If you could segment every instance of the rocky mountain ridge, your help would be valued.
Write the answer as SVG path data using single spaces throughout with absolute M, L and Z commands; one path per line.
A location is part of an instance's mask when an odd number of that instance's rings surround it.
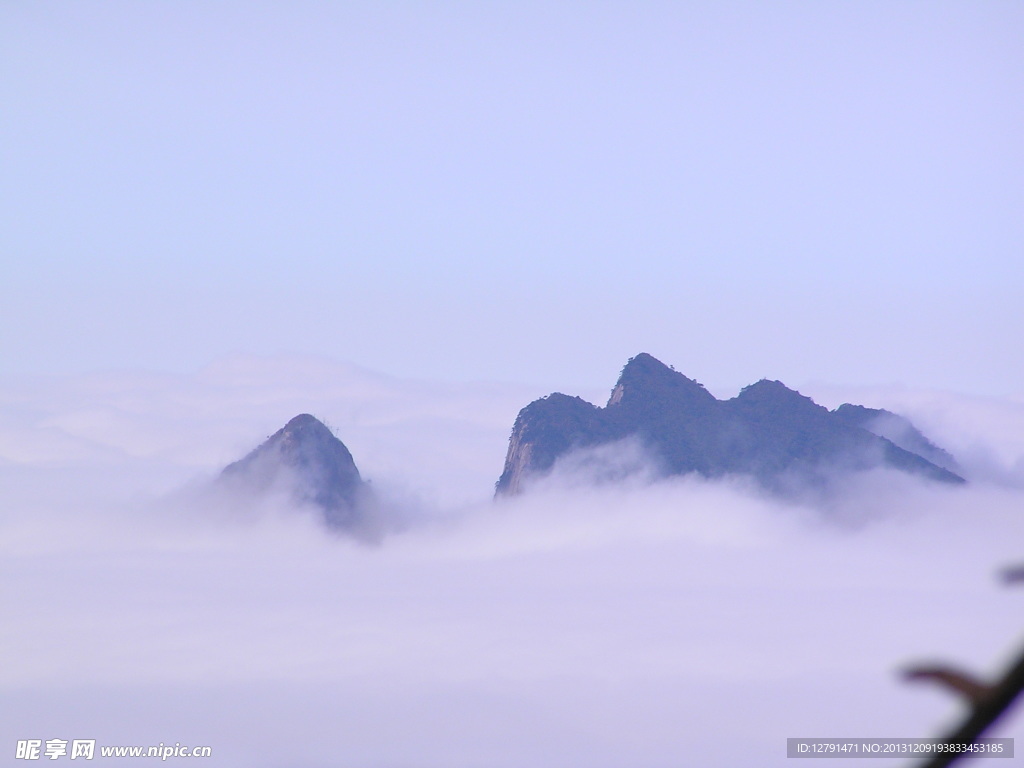
M 793 481 L 819 483 L 832 474 L 886 467 L 916 474 L 941 482 L 963 483 L 953 457 L 927 440 L 909 421 L 893 413 L 846 404 L 832 412 L 777 381 L 763 380 L 744 388 L 735 398 L 720 401 L 697 382 L 672 369 L 645 352 L 628 360 L 604 408 L 557 392 L 523 407 L 513 427 L 503 472 L 496 485 L 497 495 L 520 493 L 530 478 L 550 473 L 557 460 L 576 450 L 609 444 L 630 437 L 638 438 L 659 464 L 662 475 L 696 474 L 711 478 L 732 475 L 751 476 L 770 489 Z

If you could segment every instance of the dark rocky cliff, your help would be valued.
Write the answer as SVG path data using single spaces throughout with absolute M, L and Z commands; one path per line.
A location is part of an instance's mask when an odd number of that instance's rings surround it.
M 503 472 L 496 485 L 497 494 L 517 494 L 529 477 L 547 474 L 559 458 L 574 450 L 610 443 L 628 437 L 639 438 L 659 463 L 661 471 L 669 475 L 697 473 L 707 477 L 750 475 L 769 488 L 795 479 L 814 482 L 831 474 L 885 466 L 952 483 L 963 483 L 952 457 L 928 441 L 912 424 L 897 415 L 847 404 L 832 412 L 777 381 L 763 380 L 744 389 L 737 397 L 721 402 L 695 381 L 643 353 L 629 360 L 623 369 L 605 408 L 599 408 L 578 398 L 556 393 L 529 404 L 517 415 Z

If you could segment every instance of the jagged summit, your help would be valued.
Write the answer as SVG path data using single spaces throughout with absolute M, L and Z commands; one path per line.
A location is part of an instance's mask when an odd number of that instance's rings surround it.
M 549 473 L 557 460 L 571 452 L 635 436 L 645 445 L 666 475 L 696 473 L 712 478 L 731 474 L 752 476 L 771 489 L 800 477 L 815 483 L 834 473 L 885 466 L 948 482 L 964 482 L 955 472 L 955 462 L 906 421 L 882 423 L 870 408 L 871 420 L 859 411 L 832 412 L 779 381 L 764 379 L 743 389 L 737 397 L 720 402 L 700 384 L 644 352 L 627 361 L 604 409 L 561 393 L 537 400 L 520 411 L 513 428 L 504 469 L 496 485 L 497 494 L 519 493 L 529 477 Z
M 365 486 L 349 450 L 323 423 L 310 414 L 299 414 L 242 459 L 227 466 L 221 473 L 221 480 L 257 493 L 283 487 L 297 502 L 313 504 L 321 510 L 327 523 L 335 527 L 352 529 L 360 523 Z

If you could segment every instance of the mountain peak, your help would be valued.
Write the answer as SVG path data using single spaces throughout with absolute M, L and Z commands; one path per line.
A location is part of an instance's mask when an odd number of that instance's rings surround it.
M 299 445 L 311 441 L 318 440 L 327 441 L 331 438 L 336 439 L 332 431 L 320 420 L 308 413 L 302 413 L 289 420 L 285 425 L 275 436 L 287 444 L 292 445 Z
M 307 413 L 303 413 L 294 417 L 286 423 L 284 429 L 304 427 L 319 428 L 327 429 L 326 425 L 311 414 Z
M 648 353 L 641 353 L 629 359 L 621 371 L 616 386 L 627 384 L 633 384 L 661 380 L 668 380 L 680 375 L 672 368 L 666 365 Z
M 744 388 L 731 402 L 744 411 L 759 410 L 767 416 L 773 414 L 778 416 L 802 414 L 809 416 L 823 417 L 829 413 L 827 409 L 817 404 L 810 398 L 776 380 L 763 379 Z
M 661 362 L 648 353 L 640 353 L 627 361 L 612 392 L 607 405 L 609 406 L 645 400 L 652 396 L 659 397 L 664 394 L 684 395 L 702 401 L 714 400 L 713 396 L 705 390 L 702 385 Z
M 222 478 L 254 492 L 262 492 L 275 487 L 283 487 L 298 503 L 310 503 L 320 509 L 327 523 L 335 527 L 352 528 L 359 522 L 361 497 L 364 492 L 364 484 L 350 452 L 326 425 L 310 414 L 304 413 L 293 418 L 245 457 L 227 466 L 222 472 Z
M 743 388 L 737 397 L 741 398 L 765 400 L 772 399 L 790 399 L 797 397 L 804 399 L 809 399 L 777 380 L 770 380 L 765 378 Z
M 662 372 L 671 372 L 673 369 L 648 353 L 641 352 L 630 358 L 622 370 L 622 375 L 629 371 Z

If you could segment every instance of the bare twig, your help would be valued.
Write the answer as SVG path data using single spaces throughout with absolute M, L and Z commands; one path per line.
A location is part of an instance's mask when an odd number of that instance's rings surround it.
M 964 697 L 971 706 L 977 706 L 993 692 L 993 686 L 982 682 L 969 674 L 951 667 L 938 665 L 930 666 L 911 667 L 905 670 L 903 674 L 906 680 L 928 680 L 939 684 L 948 688 Z
M 1005 713 L 1024 688 L 1024 652 L 1008 670 L 971 709 L 968 717 L 961 725 L 943 739 L 944 744 L 968 744 L 977 741 L 982 735 L 999 717 Z M 945 768 L 964 755 L 956 753 L 937 754 L 928 761 L 922 764 L 921 768 Z
M 1010 708 L 1024 688 L 1024 650 L 1014 662 L 996 682 L 990 685 L 982 683 L 975 678 L 958 670 L 942 666 L 920 667 L 908 669 L 904 675 L 909 679 L 930 679 L 952 689 L 967 699 L 971 708 L 966 719 L 941 742 L 950 745 L 974 743 Z M 945 768 L 965 755 L 961 752 L 937 753 L 919 768 Z M 1002 580 L 1014 584 L 1024 582 L 1024 566 L 1015 566 L 1001 571 Z

